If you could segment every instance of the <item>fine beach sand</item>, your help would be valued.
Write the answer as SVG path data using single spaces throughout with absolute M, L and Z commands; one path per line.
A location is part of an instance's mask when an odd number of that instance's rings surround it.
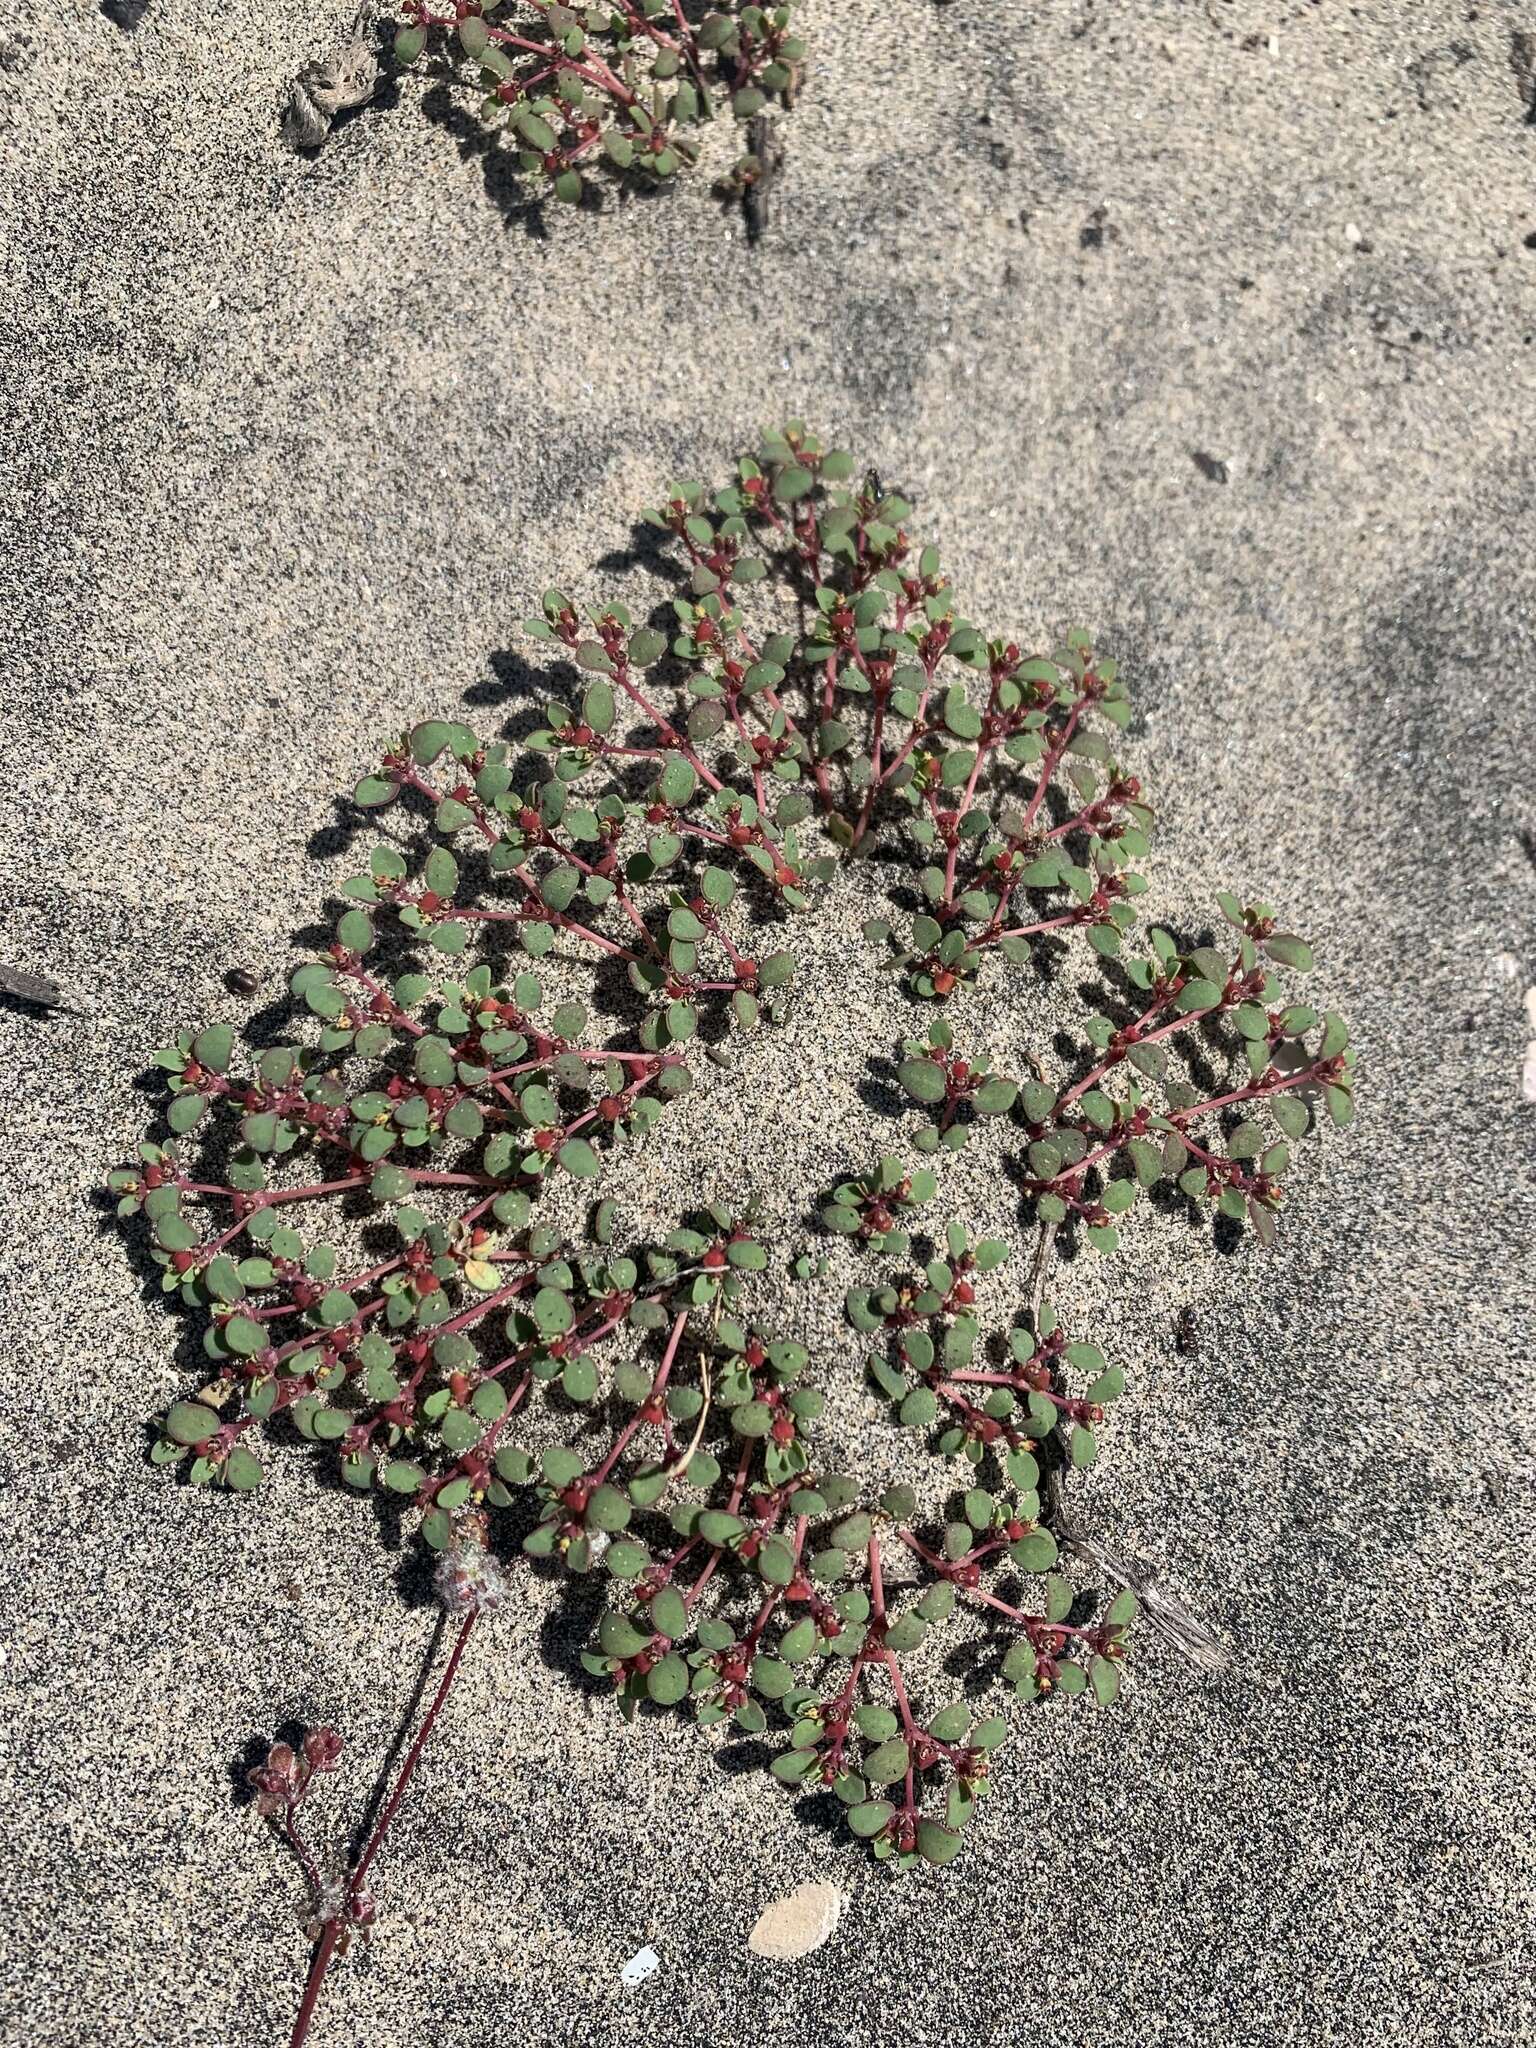
M 681 1719 L 626 1727 L 570 1674 L 585 1616 L 540 1582 L 483 1637 L 379 1867 L 379 1930 L 328 1991 L 314 2048 L 562 2042 L 722 2048 L 815 2044 L 1515 2044 L 1532 2029 L 1532 1324 L 1536 1109 L 1520 1100 L 1524 988 L 1536 979 L 1533 403 L 1536 399 L 1536 148 L 1508 51 L 1530 8 L 1443 0 L 1139 0 L 805 0 L 813 58 L 766 240 L 753 252 L 700 175 L 671 195 L 541 216 L 473 138 L 468 101 L 408 78 L 302 162 L 277 139 L 284 82 L 344 32 L 350 6 L 156 0 L 133 35 L 81 0 L 0 0 L 3 722 L 0 959 L 56 974 L 85 1016 L 3 1009 L 5 1334 L 0 1469 L 6 1550 L 0 1775 L 7 1855 L 3 2037 L 21 2048 L 237 2048 L 286 2040 L 306 1959 L 297 1875 L 231 1792 L 235 1761 L 285 1715 L 333 1721 L 353 1751 L 322 1812 L 341 1835 L 393 1730 L 434 1623 L 406 1556 L 381 1549 L 373 1516 L 286 1455 L 258 1500 L 199 1494 L 146 1464 L 144 1422 L 185 1386 L 175 1322 L 142 1283 L 95 1190 L 147 1127 L 146 1055 L 182 1026 L 268 1004 L 358 848 L 334 802 L 392 731 L 432 710 L 499 727 L 537 688 L 517 626 L 547 584 L 648 604 L 656 593 L 625 554 L 633 515 L 678 473 L 714 478 L 764 424 L 799 414 L 912 494 L 973 618 L 1032 642 L 1079 621 L 1124 662 L 1139 708 L 1126 750 L 1160 802 L 1153 912 L 1194 930 L 1224 885 L 1274 900 L 1318 948 L 1317 992 L 1350 1016 L 1362 1059 L 1356 1128 L 1303 1146 L 1277 1249 L 1219 1256 L 1180 1220 L 1140 1213 L 1115 1261 L 1075 1260 L 1053 1291 L 1129 1376 L 1080 1512 L 1107 1541 L 1140 1552 L 1235 1648 L 1229 1675 L 1198 1678 L 1143 1634 L 1120 1706 L 1022 1713 L 961 1863 L 896 1882 Z M 877 881 L 854 879 L 806 937 L 794 1020 L 668 1116 L 618 1188 L 641 1231 L 702 1196 L 751 1187 L 791 1244 L 819 1187 L 906 1131 L 857 1092 L 908 1018 L 857 936 Z M 872 1460 L 893 1455 L 838 1310 L 841 1267 L 783 1301 L 838 1388 L 837 1427 Z M 993 985 L 971 1014 L 987 1047 L 1013 1066 L 1074 1015 L 1073 976 Z M 988 1142 L 950 1164 L 948 1208 L 1020 1247 L 988 1297 L 1002 1323 L 1023 1291 L 1018 1203 Z M 798 1965 L 748 1955 L 760 1907 L 808 1877 L 849 1891 L 837 1936 Z M 1201 1358 L 1174 1355 L 1171 1316 L 1195 1306 Z M 256 1006 L 223 991 L 236 962 L 263 976 Z M 618 1973 L 648 1943 L 662 1967 L 634 1990 Z

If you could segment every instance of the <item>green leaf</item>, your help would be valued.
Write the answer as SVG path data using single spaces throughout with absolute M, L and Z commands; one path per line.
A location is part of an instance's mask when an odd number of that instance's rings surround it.
M 1046 1572 L 1057 1562 L 1058 1550 L 1055 1539 L 1046 1529 L 1031 1530 L 1009 1546 L 1009 1555 L 1020 1568 L 1032 1572 Z
M 919 1822 L 917 1836 L 918 1854 L 930 1865 L 941 1866 L 953 1860 L 963 1845 L 963 1836 L 957 1831 L 925 1817 Z
M 785 503 L 793 502 L 804 496 L 814 488 L 815 479 L 810 470 L 796 463 L 790 463 L 780 470 L 774 481 L 773 491 L 776 498 Z
M 222 1074 L 227 1070 L 233 1049 L 233 1033 L 230 1025 L 221 1023 L 206 1028 L 197 1035 L 193 1042 L 193 1053 L 202 1066 Z
M 1311 947 L 1304 941 L 1292 934 L 1276 933 L 1263 942 L 1263 949 L 1269 957 L 1299 972 L 1308 972 L 1314 967 L 1314 958 Z
M 675 1586 L 667 1585 L 660 1590 L 650 1604 L 649 1617 L 653 1629 L 673 1641 L 687 1637 L 690 1632 L 690 1623 L 687 1607 L 682 1595 Z
M 555 131 L 545 119 L 524 107 L 519 107 L 513 116 L 513 121 L 525 142 L 541 154 L 547 154 L 554 149 L 556 142 Z
M 888 1784 L 903 1776 L 908 1768 L 909 1753 L 906 1741 L 899 1736 L 878 1744 L 864 1760 L 863 1774 L 871 1784 Z
M 648 1647 L 650 1637 L 643 1633 L 626 1617 L 610 1609 L 601 1616 L 598 1628 L 598 1640 L 604 1652 L 610 1656 L 622 1659 L 635 1657 Z
M 1119 1671 L 1114 1662 L 1102 1656 L 1094 1656 L 1089 1667 L 1089 1678 L 1096 1701 L 1101 1705 L 1111 1704 L 1117 1696 L 1120 1686 Z
M 618 1488 L 605 1482 L 596 1488 L 587 1504 L 585 1519 L 588 1526 L 607 1533 L 614 1533 L 626 1527 L 631 1517 L 630 1503 Z
M 759 1655 L 751 1666 L 751 1684 L 760 1695 L 770 1701 L 780 1699 L 795 1686 L 794 1674 L 790 1667 L 776 1659 Z
M 1305 1134 L 1309 1120 L 1309 1114 L 1305 1104 L 1295 1095 L 1278 1095 L 1271 1099 L 1270 1106 L 1276 1122 L 1284 1134 L 1293 1140 L 1301 1138 Z
M 208 1105 L 206 1099 L 195 1091 L 186 1091 L 173 1097 L 167 1109 L 167 1121 L 172 1132 L 178 1135 L 185 1134 L 201 1119 Z
M 166 1431 L 176 1443 L 188 1446 L 201 1444 L 213 1435 L 221 1427 L 219 1415 L 202 1401 L 181 1400 L 172 1404 L 166 1418 Z
M 817 1629 L 809 1615 L 803 1617 L 784 1634 L 778 1646 L 780 1656 L 791 1664 L 805 1662 L 814 1652 L 817 1642 Z
M 691 800 L 697 788 L 697 775 L 691 763 L 679 756 L 668 756 L 659 778 L 660 793 L 664 801 L 673 808 L 683 807 Z
M 891 1801 L 875 1800 L 859 1803 L 848 1810 L 847 1819 L 851 1831 L 860 1838 L 869 1839 L 880 1835 L 890 1822 L 895 1810 Z
M 645 1673 L 645 1689 L 658 1706 L 674 1706 L 688 1694 L 688 1667 L 675 1650 L 670 1653 Z
M 1221 1001 L 1222 991 L 1212 980 L 1197 976 L 1190 979 L 1181 990 L 1176 1006 L 1178 1013 L 1184 1015 L 1215 1008 Z
M 574 1177 L 584 1179 L 596 1177 L 600 1171 L 600 1162 L 591 1145 L 584 1139 L 578 1137 L 567 1140 L 559 1149 L 557 1156 L 560 1164 Z
M 254 1453 L 242 1444 L 237 1444 L 231 1451 L 224 1465 L 223 1474 L 225 1484 L 233 1490 L 249 1491 L 259 1487 L 264 1477 L 264 1468 Z
M 903 1088 L 914 1100 L 926 1104 L 937 1104 L 945 1099 L 947 1091 L 944 1072 L 937 1062 L 926 1057 L 913 1057 L 899 1062 L 898 1077 Z
M 566 1360 L 561 1376 L 562 1387 L 568 1399 L 583 1405 L 595 1399 L 598 1388 L 598 1376 L 595 1364 L 588 1356 L 581 1355 Z
M 452 1049 L 444 1039 L 433 1036 L 423 1036 L 417 1040 L 413 1055 L 413 1065 L 416 1078 L 429 1087 L 451 1086 L 456 1077 L 456 1067 Z
M 925 1428 L 931 1425 L 938 1413 L 938 1399 L 931 1389 L 924 1386 L 912 1389 L 902 1403 L 899 1413 L 899 1420 L 903 1426 L 913 1428 Z
M 1328 1085 L 1324 1089 L 1324 1100 L 1330 1116 L 1336 1127 L 1343 1128 L 1351 1123 L 1355 1114 L 1353 1098 L 1349 1090 L 1339 1086 Z
M 817 1768 L 818 1759 L 814 1751 L 809 1749 L 799 1749 L 786 1752 L 776 1757 L 770 1765 L 770 1773 L 782 1782 L 793 1784 L 801 1783 Z

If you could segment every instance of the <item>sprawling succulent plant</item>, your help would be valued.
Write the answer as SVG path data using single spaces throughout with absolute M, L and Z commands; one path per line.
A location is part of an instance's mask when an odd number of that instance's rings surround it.
M 1124 1375 L 1087 1339 L 1069 1340 L 1043 1297 L 1051 1241 L 1064 1232 L 1108 1255 L 1141 1192 L 1164 1183 L 1270 1242 L 1291 1154 L 1319 1106 L 1348 1123 L 1353 1059 L 1341 1020 L 1289 1000 L 1280 971 L 1306 972 L 1311 952 L 1264 907 L 1221 898 L 1230 942 L 1186 950 L 1142 916 L 1151 808 L 1111 748 L 1130 714 L 1123 680 L 1081 634 L 1039 659 L 959 618 L 936 554 L 908 537 L 909 507 L 792 425 L 714 492 L 682 484 L 649 516 L 682 551 L 687 588 L 650 624 L 549 591 L 529 629 L 585 678 L 519 749 L 439 719 L 397 737 L 354 791 L 358 805 L 408 820 L 349 882 L 331 946 L 291 978 L 312 1032 L 239 1063 L 233 1030 L 217 1023 L 164 1049 L 170 1135 L 111 1177 L 124 1216 L 144 1215 L 166 1288 L 202 1319 L 207 1383 L 169 1406 L 154 1455 L 201 1483 L 255 1489 L 267 1425 L 284 1417 L 361 1493 L 378 1488 L 414 1506 L 458 1634 L 449 1664 L 374 1834 L 350 1873 L 323 1890 L 296 1820 L 314 1776 L 336 1766 L 336 1737 L 274 1753 L 256 1783 L 317 1885 L 317 1957 L 295 2041 L 301 2041 L 335 1946 L 374 1910 L 365 1879 L 478 1622 L 509 1594 L 505 1560 L 519 1553 L 608 1579 L 611 1599 L 586 1660 L 631 1713 L 647 1702 L 786 1739 L 770 1768 L 792 1787 L 829 1787 L 879 1858 L 945 1864 L 957 1851 L 1009 1723 L 960 1699 L 925 1705 L 928 1631 L 962 1616 L 989 1642 L 1003 1695 L 1115 1697 L 1133 1594 L 1102 1604 L 1064 1569 L 1057 1515 L 1063 1474 L 1090 1462 Z M 894 1420 L 952 1465 L 947 1513 L 921 1511 L 915 1490 L 829 1469 L 816 1444 L 823 1399 L 802 1344 L 774 1333 L 770 1257 L 751 1210 L 707 1209 L 656 1244 L 617 1250 L 611 1201 L 573 1230 L 568 1190 L 596 1191 L 608 1156 L 647 1134 L 690 1083 L 690 1060 L 723 1032 L 768 1029 L 793 988 L 794 949 L 760 944 L 766 921 L 815 915 L 845 853 L 884 835 L 916 843 L 925 910 L 866 928 L 924 1010 L 897 1061 L 920 1165 L 888 1152 L 823 1195 L 821 1226 L 864 1247 L 873 1269 L 846 1301 Z M 1022 972 L 1036 947 L 1090 947 L 1113 994 L 1070 1074 L 1016 1080 L 957 1050 L 952 1017 L 981 976 Z M 1031 1299 L 993 1346 L 983 1341 L 977 1285 L 1009 1252 L 952 1221 L 927 1259 L 914 1259 L 914 1221 L 978 1116 L 1016 1133 L 1026 1217 L 1043 1235 Z M 610 989 L 606 1026 L 570 992 L 573 957 Z

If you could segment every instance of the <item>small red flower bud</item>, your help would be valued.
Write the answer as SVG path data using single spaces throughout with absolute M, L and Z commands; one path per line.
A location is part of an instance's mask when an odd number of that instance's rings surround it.
M 302 1746 L 304 1759 L 312 1772 L 327 1772 L 337 1767 L 344 1745 L 342 1737 L 334 1730 L 327 1727 L 310 1729 L 305 1735 Z

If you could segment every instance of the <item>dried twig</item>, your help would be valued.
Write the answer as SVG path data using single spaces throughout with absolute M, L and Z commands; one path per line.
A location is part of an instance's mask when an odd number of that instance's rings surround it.
M 0 964 L 0 995 L 7 995 L 41 1008 L 62 1010 L 74 1015 L 84 1015 L 84 1011 L 66 1001 L 57 983 L 50 978 L 27 970 Z
M 1156 1585 L 1155 1568 L 1141 1561 L 1131 1562 L 1092 1539 L 1062 1506 L 1059 1471 L 1054 1470 L 1042 1475 L 1042 1494 L 1045 1516 L 1061 1543 L 1076 1556 L 1136 1596 L 1146 1622 L 1195 1668 L 1213 1674 L 1231 1668 L 1232 1656 L 1224 1644 L 1183 1605 Z M 1054 1250 L 1058 1225 L 1049 1221 L 1043 1225 L 1031 1273 L 1029 1308 L 1032 1325 L 1037 1329 Z M 1065 1446 L 1059 1428 L 1051 1434 Z
M 770 224 L 770 193 L 784 162 L 784 152 L 773 123 L 765 114 L 758 114 L 749 121 L 747 135 L 750 157 L 755 167 L 744 175 L 742 202 L 748 244 L 755 247 Z
M 1527 124 L 1536 125 L 1536 34 L 1523 30 L 1512 30 L 1511 35 L 1509 61 L 1526 114 Z
M 1058 1227 L 1057 1222 L 1049 1221 L 1042 1225 L 1041 1235 L 1032 1268 L 1028 1306 L 1032 1327 L 1038 1332 L 1039 1320 L 1049 1273 L 1054 1254 L 1054 1248 Z
M 1233 1663 L 1232 1653 L 1206 1625 L 1156 1583 L 1155 1569 L 1146 1563 L 1129 1561 L 1093 1539 L 1060 1507 L 1054 1517 L 1054 1532 L 1072 1553 L 1107 1576 L 1115 1585 L 1130 1590 L 1138 1601 L 1143 1619 L 1196 1669 L 1213 1674 L 1228 1670 Z

